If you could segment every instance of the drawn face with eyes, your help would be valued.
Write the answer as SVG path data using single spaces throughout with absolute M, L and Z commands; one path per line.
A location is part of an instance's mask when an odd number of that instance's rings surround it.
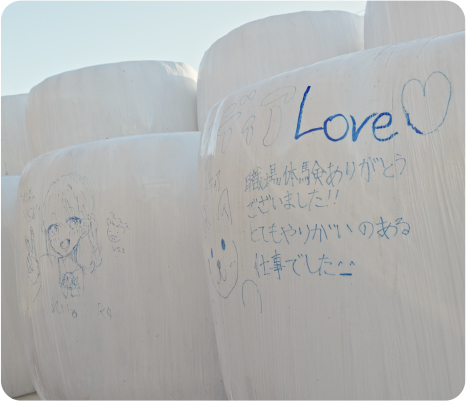
M 125 228 L 123 227 L 114 225 L 110 220 L 111 219 L 107 219 L 107 225 L 108 227 L 107 231 L 107 235 L 108 239 L 112 242 L 115 243 L 119 242 L 121 238 L 119 237 L 125 232 Z
M 208 256 L 208 266 L 212 282 L 218 294 L 224 298 L 228 297 L 236 285 L 238 278 L 238 254 L 235 242 L 229 239 L 231 234 L 232 217 L 229 198 L 228 189 L 224 189 L 221 194 L 217 209 L 217 219 L 219 223 L 217 234 L 221 235 L 220 240 L 215 240 Z M 219 236 L 214 236 L 214 238 L 219 238 Z
M 236 245 L 233 241 L 226 241 L 222 238 L 219 245 L 211 248 L 208 262 L 209 270 L 213 284 L 220 297 L 227 298 L 237 283 L 238 275 L 238 257 Z
M 54 252 L 63 257 L 69 256 L 78 245 L 80 240 L 89 234 L 89 221 L 80 215 L 77 204 L 75 204 L 75 197 L 71 187 L 65 187 L 58 193 L 53 193 L 47 200 L 45 204 L 44 223 L 45 232 L 48 243 Z
M 73 172 L 59 178 L 51 184 L 45 198 L 42 210 L 42 229 L 45 236 L 47 252 L 44 256 L 48 256 L 49 266 L 57 269 L 59 286 L 64 297 L 78 297 L 84 293 L 84 279 L 85 273 L 94 273 L 102 263 L 101 248 L 98 241 L 97 222 L 93 213 L 94 209 L 94 196 L 92 188 L 87 178 L 78 175 Z M 28 246 L 29 253 L 35 253 L 32 247 Z M 34 234 L 31 229 L 31 242 Z M 58 260 L 54 260 L 58 254 Z
M 65 217 L 67 216 L 57 216 L 54 212 L 50 221 L 51 223 L 48 227 L 46 233 L 49 243 L 53 250 L 58 254 L 63 257 L 69 256 L 79 243 L 80 239 L 84 237 L 88 234 L 88 228 L 79 217 L 75 216 Z

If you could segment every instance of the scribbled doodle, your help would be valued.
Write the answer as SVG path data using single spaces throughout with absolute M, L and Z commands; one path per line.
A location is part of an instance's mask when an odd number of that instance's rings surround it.
M 242 96 L 240 100 L 240 105 L 244 105 L 248 100 L 253 100 L 257 92 L 255 91 L 257 90 L 254 90 L 247 95 Z
M 110 307 L 106 307 L 101 303 L 99 301 L 98 306 L 98 315 L 103 318 L 107 319 L 108 317 L 111 321 L 112 317 L 112 312 Z
M 35 200 L 35 197 L 33 193 L 31 188 L 28 189 L 28 190 L 21 194 L 22 199 L 24 203 L 26 203 L 31 202 Z
M 236 108 L 236 103 L 233 103 L 225 109 L 225 111 L 223 115 L 223 117 L 230 117 L 232 115 Z
M 76 310 L 71 308 L 70 308 L 68 303 L 64 304 L 63 303 L 53 299 L 53 296 L 52 298 L 51 309 L 51 313 L 54 314 L 63 315 L 67 314 L 72 316 L 72 318 L 77 318 L 78 314 Z
M 220 197 L 218 208 L 218 219 L 222 218 L 223 217 L 227 219 L 232 225 L 233 223 L 229 197 L 228 193 L 228 189 L 224 189 Z
M 216 176 L 212 176 L 210 172 L 207 175 L 208 179 L 206 180 L 205 191 L 209 191 L 213 190 L 219 192 L 220 190 L 220 171 L 219 169 L 215 175 Z
M 282 125 L 282 111 L 280 103 L 280 100 L 283 99 L 283 104 L 286 104 L 292 100 L 296 92 L 296 87 L 292 86 L 287 86 L 274 91 L 265 96 L 261 103 L 261 106 L 268 106 L 268 126 L 263 139 L 263 145 L 267 147 L 272 145 L 276 140 L 280 134 Z
M 263 141 L 263 145 L 267 147 L 273 144 L 273 143 L 278 137 L 280 133 L 281 126 L 282 112 L 280 106 L 274 106 L 268 110 L 268 114 L 269 112 L 269 117 L 268 122 L 269 120 L 267 131 L 264 137 Z M 276 127 L 272 127 L 273 124 Z
M 253 137 L 254 131 L 253 125 L 255 121 L 255 117 L 256 116 L 252 115 L 246 121 L 241 131 L 242 136 L 243 135 L 245 134 L 245 141 L 248 146 L 251 142 Z
M 253 295 L 254 296 L 258 296 L 259 303 L 260 307 L 260 313 L 262 313 L 262 299 L 261 294 L 257 285 L 253 280 L 248 279 L 243 282 L 242 289 L 242 296 L 243 306 L 245 307 L 247 306 L 245 300 L 245 292 L 246 294 L 246 299 L 251 299 L 251 295 L 248 298 L 248 293 Z M 246 292 L 245 290 L 246 287 Z M 249 301 L 248 304 L 249 306 Z
M 23 212 L 24 215 L 27 223 L 29 223 L 33 220 L 35 219 L 35 209 L 33 206 L 26 211 Z
M 261 106 L 266 106 L 271 104 L 283 98 L 284 98 L 283 103 L 283 104 L 287 104 L 288 103 L 292 100 L 295 95 L 296 91 L 296 87 L 294 86 L 285 86 L 287 87 L 280 88 L 270 93 L 264 97 L 261 103 Z
M 208 258 L 208 266 L 212 282 L 217 292 L 221 297 L 226 299 L 228 297 L 235 287 L 238 279 L 238 253 L 236 245 L 233 241 L 226 241 L 222 238 L 218 243 L 214 244 L 210 251 L 210 254 Z
M 207 207 L 203 206 L 203 220 L 204 232 L 205 238 L 207 238 L 207 234 L 210 230 L 212 226 L 209 219 L 206 208 Z
M 237 112 L 226 121 L 220 126 L 218 132 L 217 137 L 222 137 L 222 144 L 221 149 L 222 153 L 225 153 L 230 143 L 233 131 L 232 128 L 241 115 L 241 112 Z
M 31 285 L 32 293 L 32 299 L 34 303 L 41 288 L 40 275 L 39 261 L 37 257 L 35 243 L 34 233 L 32 227 L 30 229 L 30 238 L 26 238 L 25 241 L 28 253 L 26 260 L 27 264 L 28 277 Z
M 444 122 L 447 115 L 451 99 L 452 91 L 451 83 L 445 74 L 439 71 L 434 71 L 423 83 L 418 79 L 414 78 L 407 81 L 403 87 L 401 98 L 402 107 L 406 118 L 407 124 L 410 127 L 418 134 L 423 135 L 427 135 L 436 131 L 440 128 Z M 426 112 L 421 114 L 433 116 L 427 121 L 421 121 L 416 116 L 409 112 L 414 104 L 421 104 L 424 108 Z M 445 102 L 443 108 L 430 110 L 429 106 L 429 102 L 444 98 Z M 432 123 L 429 128 L 424 125 L 427 123 Z M 429 80 L 431 84 L 428 86 Z
M 116 217 L 115 216 L 113 212 L 110 212 L 112 216 L 111 218 L 107 218 L 107 236 L 109 240 L 113 243 L 116 243 L 120 241 L 122 236 L 129 228 L 127 223 L 125 223 L 120 219 Z

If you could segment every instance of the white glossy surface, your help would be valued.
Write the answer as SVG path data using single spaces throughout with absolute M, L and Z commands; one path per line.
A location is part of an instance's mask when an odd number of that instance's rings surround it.
M 197 73 L 194 69 L 185 63 L 154 61 L 130 61 L 126 62 L 93 66 L 66 72 L 48 78 L 30 90 L 27 113 L 27 123 L 36 156 L 61 148 L 97 140 L 139 134 L 197 131 L 196 101 Z
M 464 32 L 350 54 L 265 80 L 235 92 L 211 109 L 201 141 L 200 176 L 200 210 L 203 220 L 205 270 L 210 281 L 210 292 L 222 371 L 229 399 L 452 399 L 462 391 L 464 383 L 464 193 L 465 129 Z
M 30 194 L 29 198 L 21 203 L 17 213 L 19 266 L 30 266 L 29 273 L 24 268 L 18 275 L 20 305 L 29 345 L 28 358 L 35 372 L 34 380 L 38 394 L 44 399 L 222 399 L 226 398 L 220 371 L 197 224 L 197 163 L 200 132 L 131 136 L 70 147 L 41 156 L 28 164 L 21 178 L 20 193 Z M 31 209 L 36 210 L 35 218 L 28 223 L 24 217 L 24 211 Z
M 9 397 L 17 397 L 35 391 L 30 378 L 22 340 L 18 304 L 16 280 L 15 249 L 15 215 L 17 199 L 17 193 L 20 176 L 2 176 L 1 181 L 2 233 L 1 240 L 2 244 L 1 261 L 1 325 L 2 329 L 1 338 L 1 376 L 2 388 Z
M 364 50 L 363 17 L 343 11 L 324 11 L 314 12 L 306 11 L 302 12 L 274 16 L 251 22 L 235 29 L 215 42 L 206 52 L 199 67 L 198 104 L 197 110 L 199 130 L 203 130 L 207 114 L 213 105 L 236 90 L 275 75 L 309 65 L 344 54 Z
M 28 94 L 19 94 L 21 95 L 2 96 L 1 101 L 1 107 L 2 111 L 1 120 L 1 156 L 2 162 L 1 175 L 20 175 L 26 164 L 34 158 L 32 142 L 27 132 L 26 121 L 26 110 Z
M 367 1 L 366 6 L 364 24 L 364 44 L 366 49 L 381 46 L 400 43 L 428 37 L 464 31 L 465 27 L 465 16 L 460 7 L 452 1 Z

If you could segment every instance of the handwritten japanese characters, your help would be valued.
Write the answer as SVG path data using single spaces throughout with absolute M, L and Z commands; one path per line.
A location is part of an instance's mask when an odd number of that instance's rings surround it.
M 237 278 L 250 280 L 257 286 L 250 274 L 241 277 L 252 257 L 275 254 L 262 262 L 263 267 L 269 262 L 274 265 L 279 278 L 285 264 L 320 255 L 329 254 L 328 249 L 320 252 L 316 244 L 331 243 L 336 245 L 348 240 L 355 241 L 377 239 L 384 241 L 402 240 L 412 234 L 413 226 L 410 217 L 401 212 L 389 213 L 383 209 L 368 216 L 358 213 L 358 217 L 341 215 L 341 211 L 355 192 L 378 191 L 380 187 L 393 188 L 408 177 L 411 161 L 400 145 L 387 152 L 388 148 L 398 135 L 420 134 L 424 136 L 439 131 L 447 118 L 452 95 L 452 83 L 445 72 L 433 71 L 423 80 L 409 77 L 399 88 L 398 106 L 394 109 L 375 111 L 362 118 L 360 113 L 337 113 L 324 117 L 321 126 L 309 127 L 309 121 L 316 121 L 315 105 L 322 93 L 318 83 L 306 78 L 304 71 L 299 70 L 296 74 L 305 85 L 296 86 L 297 79 L 289 80 L 294 83 L 275 86 L 274 81 L 258 84 L 232 95 L 212 108 L 207 120 L 201 148 L 201 176 L 205 193 L 202 209 L 206 243 L 205 247 L 206 261 L 213 285 L 221 297 L 227 298 L 234 289 Z M 426 102 L 434 89 L 438 88 L 444 107 L 432 119 L 430 128 L 416 119 L 416 103 L 413 98 Z M 337 146 L 348 135 L 353 143 L 369 143 L 369 133 L 382 147 L 369 147 L 370 152 L 347 153 L 344 157 L 332 156 L 332 145 L 337 154 L 342 152 Z M 216 233 L 227 231 L 233 237 L 240 224 L 247 225 L 241 229 L 241 240 L 229 241 Z M 233 158 L 243 182 L 224 178 L 231 173 L 233 164 L 227 164 Z M 294 140 L 301 145 L 283 157 L 280 149 L 292 148 Z M 234 250 L 225 261 L 218 258 L 227 248 Z M 243 264 L 238 274 L 228 274 L 228 269 L 235 269 L 243 258 Z M 249 256 L 242 255 L 244 241 L 249 241 Z M 295 255 L 281 257 L 289 246 Z M 306 138 L 312 140 L 312 148 L 303 147 Z M 317 153 L 312 150 L 316 145 L 326 151 Z M 350 254 L 350 263 L 364 264 L 362 260 L 354 261 Z M 312 255 L 305 248 L 314 243 Z M 308 272 L 316 268 L 307 267 Z
M 429 360 L 445 360 L 444 369 L 461 372 L 455 378 L 459 392 L 463 384 L 464 364 L 454 362 L 463 334 L 450 328 L 464 319 L 464 308 L 451 309 L 461 303 L 463 291 L 461 273 L 464 266 L 464 227 L 457 223 L 464 214 L 464 104 L 464 32 L 345 55 L 261 81 L 230 94 L 210 110 L 201 139 L 199 171 L 204 259 L 210 286 L 213 313 L 217 321 L 217 336 L 225 373 L 248 369 L 246 381 L 231 373 L 225 384 L 232 389 L 232 398 L 310 398 L 328 399 L 375 398 L 432 397 L 423 389 L 449 386 Z M 385 368 L 395 360 L 398 366 L 419 366 L 415 371 L 387 376 Z M 442 353 L 432 349 L 430 339 L 423 339 L 426 332 L 443 344 Z M 237 261 L 236 286 L 226 284 Z M 455 392 L 438 392 L 439 398 L 455 397 Z M 398 383 L 406 383 L 406 392 L 397 391 Z M 444 332 L 450 332 L 452 342 L 442 340 Z M 217 256 L 230 249 L 234 251 L 222 259 Z

